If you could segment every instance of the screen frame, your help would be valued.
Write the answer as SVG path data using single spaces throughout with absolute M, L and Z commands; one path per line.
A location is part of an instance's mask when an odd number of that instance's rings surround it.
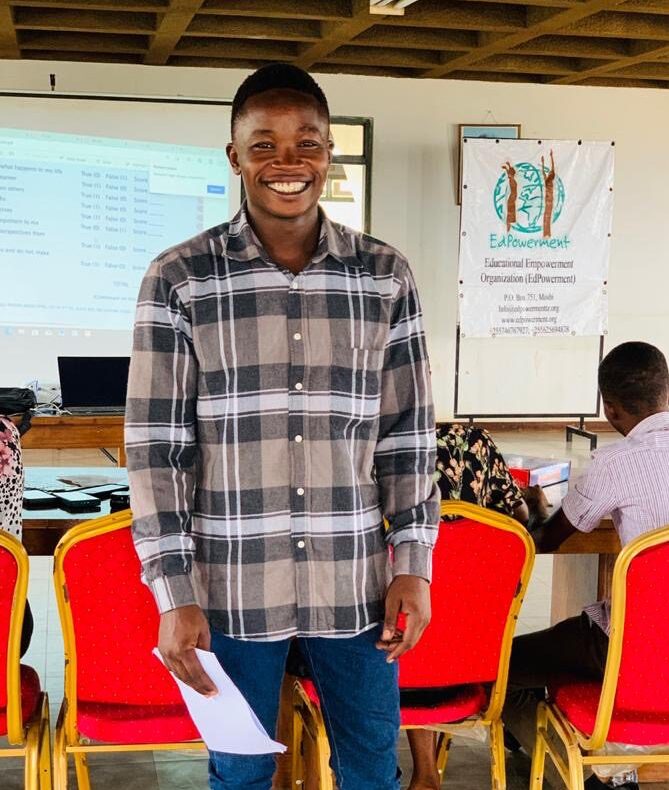
M 22 91 L 0 90 L 0 97 L 49 99 L 53 100 L 64 99 L 68 100 L 126 102 L 164 104 L 199 105 L 209 106 L 232 107 L 232 100 L 201 97 L 114 94 L 110 93 L 91 93 L 43 91 Z M 331 116 L 330 121 L 332 125 L 354 125 L 363 127 L 363 154 L 358 156 L 340 155 L 333 157 L 333 164 L 357 164 L 364 166 L 365 191 L 364 208 L 364 233 L 371 234 L 371 228 L 373 137 L 373 119 L 368 117 L 344 116 Z M 230 194 L 241 204 L 244 198 L 244 190 L 240 180 Z

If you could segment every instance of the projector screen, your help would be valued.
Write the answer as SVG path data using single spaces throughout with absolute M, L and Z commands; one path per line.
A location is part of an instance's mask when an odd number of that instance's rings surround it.
M 122 356 L 130 353 L 132 324 L 139 283 L 151 260 L 163 250 L 231 217 L 239 205 L 240 181 L 230 172 L 224 150 L 229 139 L 230 109 L 227 105 L 183 102 L 0 96 L 0 327 L 1 347 L 0 386 L 19 386 L 36 379 L 43 388 L 57 384 L 57 356 Z

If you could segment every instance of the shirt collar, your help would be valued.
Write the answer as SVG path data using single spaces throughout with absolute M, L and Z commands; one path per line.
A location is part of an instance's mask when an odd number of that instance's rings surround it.
M 628 433 L 626 438 L 634 437 L 637 438 L 645 434 L 665 430 L 669 430 L 669 411 L 661 411 L 646 418 L 640 422 Z
M 319 242 L 311 262 L 319 262 L 329 256 L 347 266 L 359 267 L 363 265 L 357 256 L 353 238 L 354 232 L 347 228 L 331 221 L 319 206 L 320 228 Z M 235 216 L 229 223 L 225 253 L 230 260 L 247 261 L 259 258 L 266 262 L 270 262 L 269 257 L 257 237 L 249 221 L 246 202 L 244 202 Z

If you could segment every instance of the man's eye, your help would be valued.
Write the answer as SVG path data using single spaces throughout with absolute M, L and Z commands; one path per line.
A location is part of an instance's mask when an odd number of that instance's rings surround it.
M 300 141 L 300 147 L 317 148 L 321 146 L 318 142 L 310 140 Z
M 259 142 L 255 144 L 254 143 L 253 148 L 256 149 L 265 150 L 269 150 L 272 148 L 272 144 L 268 142 Z

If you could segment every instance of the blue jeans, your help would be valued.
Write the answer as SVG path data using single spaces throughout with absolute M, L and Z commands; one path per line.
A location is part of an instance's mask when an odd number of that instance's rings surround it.
M 387 665 L 384 653 L 374 648 L 380 632 L 378 627 L 352 638 L 300 638 L 300 646 L 318 690 L 332 753 L 331 764 L 336 776 L 339 790 L 399 790 L 396 747 L 399 728 L 399 697 L 396 664 Z M 244 695 L 269 734 L 276 733 L 280 692 L 290 640 L 263 642 L 233 639 L 213 632 L 211 647 L 225 670 Z M 270 790 L 275 766 L 274 755 L 247 756 L 210 752 L 209 779 L 211 790 Z

